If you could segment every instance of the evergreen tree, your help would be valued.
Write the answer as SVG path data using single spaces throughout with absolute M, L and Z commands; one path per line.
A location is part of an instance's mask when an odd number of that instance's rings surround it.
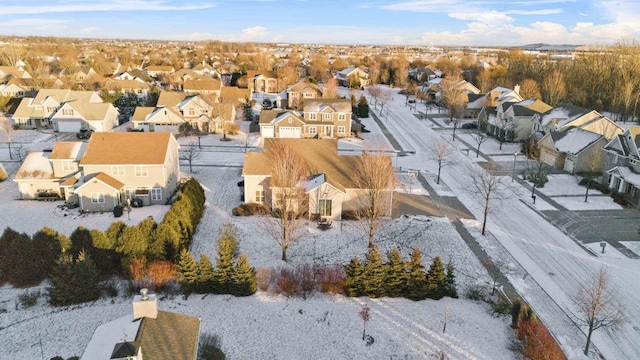
M 127 226 L 124 222 L 120 221 L 116 221 L 111 224 L 105 232 L 106 237 L 107 236 L 108 240 L 104 245 L 110 244 L 109 248 L 115 250 L 116 246 L 120 241 L 120 237 L 121 237 L 124 230 Z
M 64 306 L 91 301 L 98 299 L 100 295 L 99 276 L 98 270 L 89 256 L 82 250 L 75 261 L 70 254 L 62 254 L 52 272 L 50 279 L 50 285 L 47 289 L 49 293 L 49 302 L 55 306 Z
M 361 94 L 359 101 L 358 102 L 358 107 L 357 116 L 363 118 L 368 118 L 369 116 L 369 106 L 367 101 L 363 94 L 362 96 Z
M 521 299 L 518 297 L 513 301 L 511 309 L 512 325 L 511 323 L 512 328 L 517 328 L 518 326 L 519 317 L 522 306 L 522 304 Z
M 37 284 L 39 280 L 31 275 L 32 270 L 36 265 L 35 259 L 32 255 L 33 248 L 31 239 L 26 233 L 18 233 L 10 228 L 6 228 L 0 240 L 0 283 L 8 282 L 17 286 L 29 286 Z
M 384 284 L 385 278 L 385 269 L 382 256 L 377 246 L 375 245 L 371 248 L 370 248 L 366 255 L 366 261 L 364 265 L 364 294 L 369 297 L 374 298 L 385 296 L 385 288 Z
M 436 257 L 433 261 L 427 274 L 428 297 L 438 300 L 446 295 L 445 278 L 445 269 L 440 257 Z
M 45 279 L 50 273 L 63 251 L 69 248 L 70 244 L 70 240 L 66 236 L 58 234 L 58 232 L 50 228 L 45 227 L 33 235 L 32 241 L 33 247 L 31 257 L 33 260 L 33 267 L 29 270 L 38 283 Z
M 240 233 L 238 227 L 233 223 L 229 221 L 223 223 L 218 231 L 219 239 L 223 239 L 232 240 L 233 249 L 232 250 L 234 257 L 238 256 L 238 252 L 240 239 Z
M 156 238 L 152 244 L 150 244 L 149 252 L 155 256 L 169 261 L 176 262 L 179 260 L 180 235 L 168 221 L 163 220 L 157 227 L 155 232 Z
M 345 292 L 347 296 L 354 297 L 359 297 L 364 295 L 364 266 L 357 257 L 351 259 L 349 264 L 345 266 L 345 272 L 346 276 L 345 283 Z
M 183 249 L 181 252 L 179 261 L 177 265 L 176 270 L 178 274 L 178 280 L 180 283 L 186 290 L 188 292 L 192 291 L 198 279 L 197 268 L 196 262 L 193 256 L 187 249 Z
M 91 258 L 94 262 L 100 273 L 104 276 L 115 274 L 120 274 L 120 270 L 122 269 L 122 256 L 114 250 L 114 245 L 109 237 L 105 232 L 93 228 L 89 233 L 93 243 L 93 247 L 89 252 Z
M 404 295 L 407 281 L 407 275 L 405 262 L 397 248 L 395 248 L 388 254 L 388 261 L 386 265 L 385 291 L 386 295 L 390 297 L 400 297 Z
M 451 261 L 449 261 L 446 267 L 446 271 L 444 283 L 445 289 L 445 296 L 453 298 L 458 298 L 458 295 L 456 287 L 456 277 L 454 273 L 454 267 Z
M 427 287 L 426 274 L 424 270 L 424 266 L 422 264 L 422 255 L 419 249 L 415 248 L 412 253 L 410 261 L 408 265 L 408 271 L 409 269 L 407 284 L 407 291 L 406 293 L 408 298 L 414 300 L 421 300 L 427 297 Z
M 218 249 L 216 261 L 216 279 L 222 293 L 230 293 L 231 289 L 233 285 L 234 261 L 235 256 L 234 253 L 237 248 L 235 240 L 228 238 L 221 238 L 218 243 Z
M 246 255 L 241 253 L 235 265 L 232 280 L 233 284 L 231 293 L 236 296 L 248 296 L 254 294 L 257 288 L 257 282 L 255 269 L 251 265 Z
M 138 226 L 127 226 L 123 231 L 116 244 L 115 250 L 129 261 L 133 259 L 140 258 L 145 256 L 148 248 L 147 236 L 142 228 Z
M 198 262 L 197 267 L 197 288 L 199 292 L 210 292 L 214 290 L 214 284 L 213 284 L 215 276 L 214 270 L 211 262 L 208 257 L 204 254 L 202 254 Z

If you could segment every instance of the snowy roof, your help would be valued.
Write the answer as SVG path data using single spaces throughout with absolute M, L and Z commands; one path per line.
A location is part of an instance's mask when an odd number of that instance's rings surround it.
M 84 153 L 86 147 L 86 143 L 81 141 L 60 141 L 55 144 L 51 153 L 49 157 L 51 159 L 68 159 L 72 160 L 79 161 Z
M 81 360 L 99 360 L 110 359 L 115 345 L 124 341 L 131 341 L 135 340 L 137 334 L 142 321 L 139 319 L 135 321 L 130 314 L 104 324 L 97 327 L 87 347 L 82 355 Z
M 15 180 L 28 179 L 53 179 L 54 175 L 52 166 L 49 160 L 50 152 L 37 151 L 35 152 L 29 152 L 19 169 L 14 178 Z
M 612 169 L 607 172 L 611 173 L 617 171 L 620 175 L 625 181 L 630 183 L 637 187 L 640 187 L 640 174 L 635 173 L 631 169 L 627 167 L 623 167 L 619 166 Z
M 565 136 L 560 139 L 555 143 L 558 151 L 562 153 L 572 154 L 573 155 L 577 154 L 589 146 L 603 137 L 602 135 L 578 128 L 575 128 L 568 131 Z
M 304 185 L 304 187 L 306 192 L 309 192 L 325 183 L 326 181 L 326 177 L 324 173 L 320 174 L 311 175 L 308 179 Z

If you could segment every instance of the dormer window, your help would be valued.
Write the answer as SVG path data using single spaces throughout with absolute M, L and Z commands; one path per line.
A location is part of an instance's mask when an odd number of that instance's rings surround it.
M 316 120 L 316 113 L 309 113 L 309 119 L 312 120 Z
M 323 119 L 326 120 L 330 120 L 331 118 L 331 114 L 329 113 L 324 113 L 323 115 Z

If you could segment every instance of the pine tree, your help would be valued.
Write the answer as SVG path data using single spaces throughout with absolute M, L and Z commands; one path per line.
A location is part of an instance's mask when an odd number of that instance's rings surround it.
M 419 249 L 415 248 L 412 253 L 410 261 L 408 265 L 408 270 L 409 270 L 407 282 L 407 291 L 406 293 L 408 298 L 414 300 L 421 300 L 427 297 L 427 290 L 426 274 L 424 270 L 424 266 L 422 264 L 422 255 Z
M 234 267 L 232 279 L 233 284 L 231 293 L 236 296 L 248 296 L 254 294 L 257 288 L 257 282 L 255 269 L 251 265 L 246 255 L 241 253 Z
M 445 278 L 445 271 L 444 266 L 439 256 L 437 256 L 433 261 L 427 274 L 428 297 L 438 300 L 446 295 Z
M 191 253 L 187 249 L 183 249 L 180 255 L 180 259 L 177 266 L 176 270 L 178 274 L 178 280 L 183 287 L 189 292 L 193 290 L 198 278 L 196 261 Z
M 359 297 L 364 295 L 364 266 L 357 257 L 351 259 L 349 264 L 344 267 L 346 276 L 345 283 L 345 292 L 347 296 L 354 297 Z
M 100 295 L 99 276 L 98 270 L 88 254 L 87 256 L 82 250 L 75 261 L 70 254 L 62 254 L 53 270 L 49 280 L 51 285 L 47 288 L 49 295 L 49 302 L 55 306 L 64 306 L 91 301 L 98 299 Z
M 32 269 L 36 266 L 35 259 L 32 254 L 33 248 L 31 238 L 25 233 L 18 233 L 11 229 L 7 228 L 0 239 L 1 248 L 0 249 L 0 266 L 2 277 L 2 283 L 7 282 L 20 287 L 36 285 L 40 281 L 32 275 Z
M 386 295 L 390 297 L 400 297 L 404 295 L 407 281 L 407 275 L 405 262 L 397 248 L 395 248 L 388 254 L 388 261 L 385 265 L 386 269 L 386 277 L 384 282 Z
M 368 118 L 369 116 L 369 106 L 367 101 L 363 94 L 362 96 L 361 94 L 359 101 L 358 102 L 358 109 L 357 116 L 363 118 Z
M 445 296 L 453 298 L 458 298 L 458 295 L 456 287 L 456 277 L 454 271 L 454 266 L 450 260 L 447 264 L 444 284 L 445 288 Z
M 385 288 L 384 284 L 385 278 L 385 269 L 382 256 L 377 246 L 374 243 L 374 247 L 370 248 L 366 255 L 366 261 L 364 265 L 364 291 L 365 295 L 372 298 L 376 298 L 385 296 Z
M 72 285 L 69 280 L 73 278 L 73 257 L 69 254 L 62 254 L 58 260 L 49 277 L 49 283 L 50 285 L 47 289 L 50 303 L 55 306 L 62 306 L 66 305 L 70 298 L 70 294 L 72 291 Z
M 78 257 L 73 266 L 75 278 L 74 285 L 74 291 L 76 295 L 77 303 L 92 301 L 98 299 L 100 296 L 100 285 L 99 287 L 100 279 L 99 272 L 93 261 L 88 253 L 81 252 Z
M 214 283 L 215 275 L 213 267 L 211 262 L 205 254 L 202 254 L 198 262 L 197 267 L 197 288 L 199 292 L 212 292 L 215 288 Z
M 230 293 L 233 281 L 232 278 L 234 271 L 234 266 L 233 262 L 235 257 L 234 252 L 237 248 L 235 240 L 228 238 L 220 238 L 218 245 L 218 251 L 216 261 L 216 277 L 219 284 L 221 293 Z
M 59 235 L 58 232 L 50 228 L 45 227 L 33 235 L 32 240 L 33 248 L 31 257 L 34 261 L 32 269 L 30 271 L 38 283 L 47 278 L 59 258 L 66 245 L 67 248 L 71 245 L 68 243 L 69 239 L 64 236 Z

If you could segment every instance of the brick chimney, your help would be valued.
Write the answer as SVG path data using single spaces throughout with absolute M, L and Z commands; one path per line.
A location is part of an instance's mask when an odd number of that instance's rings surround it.
M 134 296 L 133 303 L 133 316 L 134 320 L 144 317 L 155 318 L 157 317 L 158 310 L 157 301 L 157 294 L 148 294 L 148 289 L 144 288 L 140 290 L 140 295 Z

